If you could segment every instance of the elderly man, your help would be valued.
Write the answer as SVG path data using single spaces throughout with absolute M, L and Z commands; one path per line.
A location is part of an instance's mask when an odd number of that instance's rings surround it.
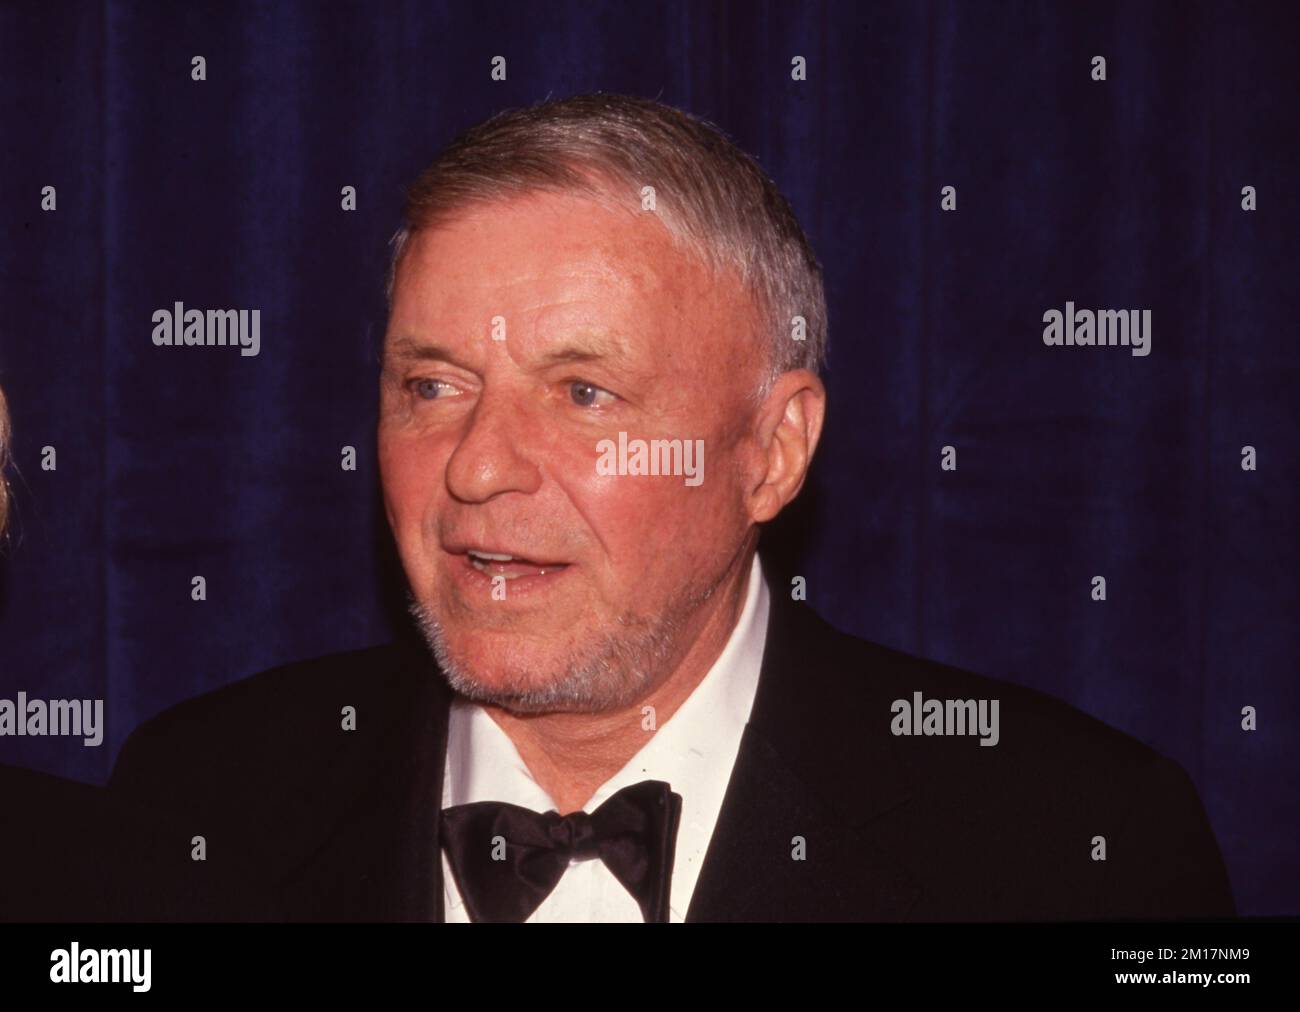
M 1232 901 L 1220 856 L 1195 790 L 1178 765 L 1057 700 L 839 634 L 766 576 L 756 551 L 760 529 L 800 492 L 823 427 L 826 314 L 819 266 L 789 206 L 760 168 L 709 124 L 649 100 L 594 94 L 502 114 L 461 136 L 412 186 L 392 268 L 378 439 L 385 502 L 425 644 L 379 648 L 280 668 L 179 706 L 137 730 L 121 754 L 111 789 L 178 814 L 206 847 L 206 876 L 225 874 L 247 890 L 238 916 L 276 919 L 501 921 L 936 920 L 1057 919 L 1232 914 Z

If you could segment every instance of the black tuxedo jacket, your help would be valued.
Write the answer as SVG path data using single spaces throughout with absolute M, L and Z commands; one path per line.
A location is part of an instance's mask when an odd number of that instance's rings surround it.
M 16 767 L 0 766 L 0 917 L 0 922 L 94 923 L 127 920 L 154 921 L 201 915 L 214 907 L 205 895 L 206 884 L 196 873 L 188 850 L 170 845 L 181 837 L 183 826 L 168 821 L 165 813 L 149 805 L 138 807 L 114 797 L 98 786 Z
M 775 594 L 754 707 L 688 912 L 687 921 L 946 921 L 1103 919 L 1231 916 L 1235 911 L 1222 859 L 1196 791 L 1179 765 L 1055 698 L 888 649 L 838 632 L 803 605 Z M 158 838 L 160 866 L 185 858 L 184 882 L 166 885 L 175 918 L 189 920 L 438 921 L 443 918 L 439 818 L 450 693 L 423 647 L 389 646 L 282 666 L 178 705 L 136 729 L 120 755 L 108 789 L 118 803 L 149 810 L 175 828 L 174 839 Z M 894 736 L 892 702 L 920 691 L 925 699 L 999 699 L 1000 741 L 990 748 L 974 737 Z M 195 836 L 203 837 L 207 860 L 188 861 Z M 344 707 L 355 707 L 356 730 L 342 730 Z

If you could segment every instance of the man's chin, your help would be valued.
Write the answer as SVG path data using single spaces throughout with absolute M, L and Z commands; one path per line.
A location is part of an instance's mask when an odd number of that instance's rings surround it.
M 464 698 L 520 714 L 556 712 L 590 713 L 605 712 L 633 705 L 646 693 L 653 671 L 647 672 L 640 667 L 614 663 L 599 651 L 583 652 L 580 657 L 528 656 L 518 652 L 460 651 L 452 643 L 434 638 L 430 645 L 444 677 L 452 689 Z
M 612 631 L 568 629 L 528 641 L 515 634 L 467 632 L 455 623 L 443 626 L 430 610 L 412 601 L 411 612 L 451 688 L 466 698 L 522 714 L 554 712 L 595 713 L 612 711 L 636 705 L 671 667 L 676 655 L 680 631 L 671 615 L 649 620 L 622 619 Z
M 461 697 L 477 703 L 498 708 L 520 716 L 550 713 L 583 713 L 606 712 L 632 703 L 618 703 L 608 699 L 594 700 L 580 693 L 575 693 L 558 682 L 531 688 L 505 688 L 480 681 L 474 678 L 456 674 L 454 669 L 444 668 L 444 675 L 452 689 Z
M 505 707 L 511 699 L 525 700 L 554 693 L 556 686 L 564 680 L 565 672 L 562 667 L 557 669 L 553 658 L 531 658 L 476 648 L 472 650 L 458 649 L 455 643 L 430 643 L 439 666 L 447 680 L 458 693 L 481 702 L 492 702 Z

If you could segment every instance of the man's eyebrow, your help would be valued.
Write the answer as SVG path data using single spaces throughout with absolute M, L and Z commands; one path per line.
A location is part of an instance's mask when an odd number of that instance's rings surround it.
M 538 357 L 538 364 L 543 367 L 559 364 L 588 362 L 627 357 L 628 349 L 624 341 L 612 335 L 585 335 L 564 346 L 548 351 Z M 391 339 L 386 348 L 385 357 L 408 360 L 429 361 L 442 361 L 465 367 L 450 349 L 433 342 L 419 341 L 410 337 L 404 336 Z
M 592 362 L 611 359 L 625 359 L 629 357 L 627 343 L 617 336 L 604 334 L 587 334 L 567 345 L 547 352 L 539 357 L 539 362 L 543 367 L 559 364 Z
M 571 347 L 548 352 L 540 358 L 540 366 L 545 367 L 561 364 L 595 362 L 613 357 L 608 353 L 587 348 Z
M 440 361 L 466 368 L 451 350 L 435 343 L 418 341 L 409 337 L 399 337 L 392 340 L 387 344 L 384 357 L 416 361 Z

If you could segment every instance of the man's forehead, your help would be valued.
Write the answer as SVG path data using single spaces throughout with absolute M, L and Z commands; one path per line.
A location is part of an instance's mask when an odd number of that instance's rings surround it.
M 708 333 L 715 346 L 721 333 L 742 331 L 751 306 L 736 283 L 720 283 L 710 269 L 680 247 L 651 211 L 645 220 L 576 195 L 546 193 L 471 208 L 434 228 L 417 231 L 397 276 L 389 328 L 388 355 L 452 359 L 444 353 L 493 335 L 512 343 L 511 356 L 545 365 L 552 361 L 652 361 L 666 356 L 685 366 L 694 356 L 683 346 Z
M 400 266 L 399 281 L 412 282 L 432 297 L 451 300 L 510 287 L 551 286 L 581 291 L 585 288 L 649 297 L 681 296 L 688 288 L 705 289 L 712 280 L 711 271 L 682 247 L 655 213 L 615 207 L 580 194 L 543 192 L 525 194 L 462 209 L 432 227 L 416 230 Z
M 532 357 L 541 365 L 628 359 L 634 357 L 639 351 L 638 343 L 624 332 L 599 328 L 583 328 L 564 332 L 554 332 L 549 339 L 526 342 Z M 440 361 L 462 364 L 464 342 L 454 331 L 446 330 L 429 334 L 418 334 L 399 329 L 390 329 L 386 352 L 391 358 Z M 482 341 L 484 334 L 466 335 L 474 341 Z M 519 349 L 521 342 L 517 341 L 513 347 Z

